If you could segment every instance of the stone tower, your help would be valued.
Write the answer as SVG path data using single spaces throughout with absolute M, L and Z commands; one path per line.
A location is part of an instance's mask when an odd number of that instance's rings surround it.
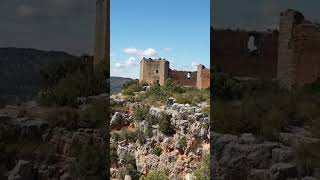
M 196 85 L 198 89 L 205 89 L 210 87 L 210 70 L 206 69 L 204 65 L 199 64 L 197 68 L 197 85 Z
M 96 3 L 96 13 L 95 42 L 95 50 L 94 63 L 97 64 L 101 61 L 103 60 L 107 60 L 109 59 L 110 39 L 110 0 L 97 0 Z
M 169 73 L 169 61 L 159 58 L 161 59 L 154 59 L 148 58 L 150 59 L 143 58 L 140 62 L 140 82 L 145 82 L 151 85 L 151 84 L 158 83 L 161 85 L 163 85 L 165 81 L 168 77 Z
M 277 79 L 285 86 L 289 88 L 290 88 L 295 84 L 296 78 L 296 69 L 297 61 L 295 57 L 295 52 L 293 40 L 293 30 L 296 25 L 301 23 L 305 20 L 302 14 L 296 11 L 292 10 L 288 10 L 286 11 L 281 13 L 280 18 L 279 37 L 278 56 L 277 75 Z

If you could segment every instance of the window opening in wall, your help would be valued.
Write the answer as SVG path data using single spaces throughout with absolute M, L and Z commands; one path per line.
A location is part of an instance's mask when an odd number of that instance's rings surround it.
M 157 75 L 158 74 L 158 70 L 156 70 Z
M 255 38 L 252 34 L 251 36 L 249 36 L 247 47 L 250 53 L 251 52 L 252 52 L 258 49 L 256 45 L 255 44 Z
M 191 73 L 189 71 L 187 74 L 187 79 L 190 79 L 191 77 Z

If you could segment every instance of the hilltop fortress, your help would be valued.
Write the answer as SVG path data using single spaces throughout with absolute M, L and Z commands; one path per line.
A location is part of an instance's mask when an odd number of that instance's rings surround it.
M 151 85 L 152 84 L 157 83 L 161 85 L 163 85 L 165 81 L 169 78 L 173 79 L 174 80 L 179 84 L 183 86 L 194 87 L 201 89 L 209 88 L 210 86 L 210 71 L 202 65 L 198 65 L 197 70 L 198 71 L 183 71 L 171 70 L 170 68 L 169 61 L 159 58 L 161 59 L 154 59 L 148 58 L 150 59 L 143 58 L 140 62 L 140 82 L 145 82 Z
M 301 12 L 293 10 L 288 10 L 281 13 L 279 30 L 265 32 L 232 30 L 218 30 L 214 29 L 211 33 L 212 34 L 211 47 L 212 51 L 211 56 L 214 65 L 223 72 L 228 73 L 236 77 L 243 78 L 249 78 L 269 80 L 277 79 L 289 88 L 295 85 L 301 85 L 313 82 L 320 78 L 320 25 L 306 20 Z

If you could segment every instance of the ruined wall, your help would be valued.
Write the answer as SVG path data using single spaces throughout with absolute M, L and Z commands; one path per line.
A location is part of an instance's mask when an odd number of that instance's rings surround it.
M 212 29 L 211 34 L 212 38 L 211 43 L 212 50 L 211 55 L 213 66 L 219 69 L 223 72 L 230 74 L 234 76 L 244 77 L 248 77 L 268 80 L 276 78 L 277 70 L 278 31 L 268 32 L 250 32 L 244 31 L 222 30 Z M 254 45 L 256 48 L 256 50 L 250 50 L 248 46 L 250 38 L 254 40 Z
M 291 87 L 294 83 L 295 85 L 297 60 L 295 59 L 295 55 L 294 44 L 292 38 L 293 34 L 293 30 L 296 25 L 301 23 L 304 19 L 303 15 L 302 14 L 292 10 L 288 10 L 286 11 L 281 13 L 280 17 L 279 38 L 278 64 L 277 69 L 278 73 L 277 74 L 277 79 L 283 84 L 288 87 Z
M 197 69 L 197 88 L 201 89 L 205 89 L 210 87 L 210 70 L 206 68 L 202 65 L 199 65 Z
M 155 83 L 157 82 L 161 85 L 163 85 L 165 81 L 168 77 L 169 63 L 168 61 L 159 59 L 159 60 L 146 59 L 142 59 L 140 62 L 140 82 L 146 82 L 150 84 L 150 85 Z
M 160 85 L 163 85 L 165 81 L 169 78 L 173 79 L 175 81 L 182 86 L 195 87 L 202 89 L 210 87 L 210 71 L 202 65 L 198 65 L 198 71 L 190 72 L 192 71 L 183 71 L 171 70 L 169 67 L 169 61 L 167 61 L 163 59 L 147 59 L 143 58 L 140 62 L 140 82 L 146 82 L 150 85 L 155 84 L 153 83 L 159 82 Z
M 105 0 L 96 0 L 96 18 L 95 37 L 95 52 L 94 63 L 97 64 L 105 58 L 106 54 L 105 50 L 107 47 L 105 40 L 107 40 L 105 38 L 109 37 L 109 32 L 107 28 L 108 26 L 109 28 L 109 24 L 107 24 L 106 12 L 109 12 L 107 5 L 107 1 Z
M 278 78 L 282 83 L 290 88 L 294 85 L 298 85 L 299 86 L 307 83 L 311 83 L 320 78 L 320 25 L 316 24 L 306 21 L 303 15 L 299 12 L 292 10 L 288 10 L 281 13 L 280 21 L 279 52 L 278 74 Z
M 197 72 L 180 71 L 173 70 L 169 70 L 169 77 L 174 80 L 179 84 L 183 86 L 196 87 L 197 87 Z M 188 78 L 188 73 L 190 73 L 190 78 Z
M 320 26 L 318 25 L 308 23 L 305 23 L 294 26 L 292 38 L 294 43 L 294 58 L 296 62 L 296 72 L 295 81 L 298 85 L 302 85 L 308 83 L 312 83 L 320 78 Z

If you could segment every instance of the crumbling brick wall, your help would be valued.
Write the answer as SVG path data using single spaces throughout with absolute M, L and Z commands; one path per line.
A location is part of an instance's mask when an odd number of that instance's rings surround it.
M 276 77 L 277 57 L 278 31 L 270 32 L 252 32 L 244 31 L 222 30 L 214 30 L 210 33 L 212 33 L 213 38 L 211 56 L 213 58 L 212 62 L 215 67 L 223 72 L 225 72 L 234 76 L 247 77 L 257 78 L 262 79 L 272 79 Z M 248 42 L 251 37 L 255 39 L 254 43 L 257 49 L 253 51 L 248 50 Z
M 308 83 L 312 83 L 320 77 L 320 25 L 316 24 L 306 21 L 302 13 L 290 9 L 286 11 L 281 13 L 280 20 L 280 40 L 279 51 L 278 78 L 281 82 L 289 87 L 295 85 L 299 86 Z
M 320 26 L 315 24 L 308 23 L 305 23 L 294 26 L 292 38 L 294 43 L 294 58 L 296 62 L 296 72 L 295 81 L 298 85 L 302 85 L 307 83 L 311 83 L 319 79 L 320 75 Z
M 183 86 L 196 87 L 197 85 L 197 72 L 180 71 L 174 70 L 169 70 L 169 78 L 170 78 L 174 80 L 179 84 Z M 190 73 L 190 78 L 188 78 L 188 73 Z
M 206 88 L 210 87 L 210 71 L 203 66 L 204 65 L 199 65 L 198 67 L 198 71 L 183 71 L 171 70 L 169 67 L 169 61 L 168 61 L 164 59 L 149 59 L 143 58 L 140 62 L 140 77 L 139 81 L 141 82 L 145 82 L 151 85 L 155 83 L 160 83 L 158 84 L 163 85 L 168 78 L 170 78 L 174 80 L 179 84 L 183 86 L 196 87 L 200 88 L 198 89 Z

